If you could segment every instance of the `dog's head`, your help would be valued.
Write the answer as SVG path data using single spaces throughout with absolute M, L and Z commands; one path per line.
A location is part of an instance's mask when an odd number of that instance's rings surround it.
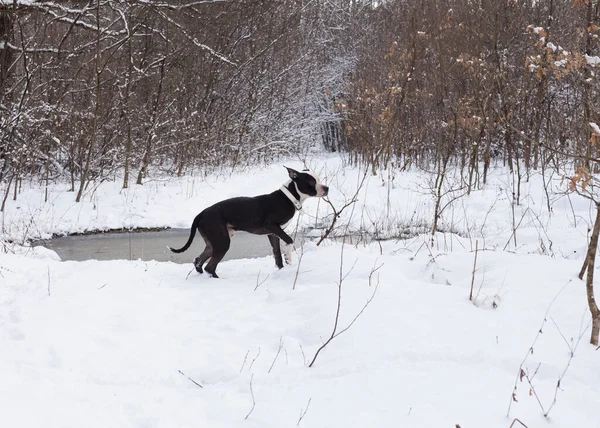
M 304 170 L 300 172 L 290 168 L 286 167 L 290 178 L 296 185 L 296 187 L 302 199 L 309 197 L 322 197 L 327 196 L 329 188 L 321 183 L 317 174 L 308 170 Z

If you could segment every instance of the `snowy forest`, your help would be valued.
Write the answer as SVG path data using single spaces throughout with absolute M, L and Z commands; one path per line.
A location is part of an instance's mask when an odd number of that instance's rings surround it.
M 456 161 L 472 183 L 484 182 L 491 160 L 500 160 L 511 168 L 538 169 L 573 160 L 589 168 L 596 158 L 599 115 L 599 48 L 600 2 L 589 0 L 501 1 L 481 0 L 415 1 L 393 0 L 378 2 L 350 0 L 148 1 L 70 1 L 48 2 L 4 0 L 0 6 L 0 179 L 17 189 L 19 181 L 31 174 L 51 180 L 61 176 L 69 177 L 74 191 L 83 187 L 88 180 L 109 175 L 116 169 L 125 169 L 124 188 L 132 181 L 142 184 L 149 164 L 155 164 L 178 176 L 190 169 L 267 162 L 282 155 L 305 153 L 317 139 L 329 150 L 351 153 L 353 162 L 371 165 L 373 172 L 392 163 L 399 167 Z
M 600 0 L 0 0 L 0 421 L 18 427 L 257 427 L 453 427 L 528 428 L 543 426 L 597 428 L 600 403 L 600 310 L 597 304 L 597 248 L 600 237 Z M 190 246 L 198 213 L 232 197 L 264 195 L 278 192 L 294 216 L 275 226 L 289 235 L 250 236 L 224 220 L 219 245 L 248 249 L 222 261 L 217 280 L 193 265 L 214 247 L 199 236 L 183 260 L 173 257 L 188 236 Z M 235 213 L 253 226 L 263 218 L 238 205 Z M 298 198 L 284 199 L 284 187 L 294 182 Z M 303 176 L 311 194 L 300 192 L 294 174 Z M 283 266 L 278 239 L 288 238 Z M 126 250 L 117 256 L 110 252 L 120 239 Z

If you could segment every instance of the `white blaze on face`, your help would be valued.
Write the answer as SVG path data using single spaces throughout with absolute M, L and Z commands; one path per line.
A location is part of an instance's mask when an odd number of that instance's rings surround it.
M 304 172 L 309 175 L 310 175 L 314 178 L 316 182 L 315 189 L 317 193 L 316 195 L 317 197 L 321 197 L 325 196 L 325 188 L 321 182 L 319 175 L 312 171 L 302 171 Z
M 310 174 L 315 178 L 316 181 L 316 185 L 317 197 L 322 197 L 326 195 L 326 191 L 325 190 L 326 186 L 324 186 L 321 182 L 320 177 L 315 173 Z

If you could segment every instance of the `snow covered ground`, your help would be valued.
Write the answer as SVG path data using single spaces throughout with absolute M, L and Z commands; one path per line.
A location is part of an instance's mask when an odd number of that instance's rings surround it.
M 528 426 L 597 427 L 600 404 L 600 352 L 588 344 L 590 320 L 583 283 L 577 279 L 593 210 L 585 199 L 563 195 L 566 185 L 557 177 L 532 176 L 521 184 L 521 205 L 512 205 L 514 177 L 503 169 L 495 170 L 486 186 L 447 205 L 432 249 L 429 231 L 433 217 L 432 176 L 416 171 L 368 176 L 354 207 L 345 210 L 338 224 L 350 224 L 351 242 L 310 243 L 297 249 L 293 265 L 278 271 L 270 257 L 229 261 L 219 264 L 220 280 L 191 272 L 191 265 L 139 261 L 77 262 L 59 261 L 53 252 L 16 245 L 23 240 L 60 234 L 128 227 L 188 227 L 196 212 L 225 197 L 265 193 L 278 188 L 287 176 L 281 164 L 249 171 L 203 177 L 157 178 L 122 192 L 118 183 L 105 182 L 89 190 L 84 202 L 76 205 L 67 185 L 51 185 L 48 203 L 44 203 L 44 188 L 26 182 L 17 201 L 8 201 L 3 223 L 4 253 L 0 255 L 0 415 L 2 426 L 35 427 L 367 427 L 509 427 L 516 417 Z M 363 173 L 331 157 L 313 159 L 311 165 L 331 188 L 330 198 L 338 209 L 353 196 Z M 297 224 L 319 229 L 331 221 L 330 208 L 322 201 L 309 200 Z M 334 328 L 340 273 L 343 277 L 338 331 L 346 327 L 365 308 L 354 324 L 322 350 L 311 369 L 308 365 Z M 462 193 L 459 180 L 451 178 L 444 185 L 444 204 Z M 360 231 L 395 239 L 367 244 L 355 240 Z M 475 304 L 469 301 L 476 242 L 479 250 L 474 281 Z M 544 180 L 548 188 L 552 213 L 548 212 Z

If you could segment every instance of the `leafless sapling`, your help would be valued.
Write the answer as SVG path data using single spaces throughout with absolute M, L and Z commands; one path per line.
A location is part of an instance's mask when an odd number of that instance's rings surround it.
M 313 366 L 318 356 L 323 349 L 328 346 L 331 341 L 348 330 L 364 312 L 375 296 L 378 286 L 378 284 L 374 287 L 373 292 L 362 308 L 346 327 L 340 329 L 339 326 L 342 298 L 342 292 L 343 282 L 354 268 L 354 264 L 348 272 L 344 273 L 343 266 L 344 243 L 342 243 L 339 277 L 337 285 L 338 289 L 337 299 L 337 303 L 332 333 L 328 338 L 317 350 L 312 360 L 309 365 L 309 368 Z M 369 276 L 369 282 L 375 272 L 381 268 L 384 264 L 380 264 L 379 266 L 374 265 Z

